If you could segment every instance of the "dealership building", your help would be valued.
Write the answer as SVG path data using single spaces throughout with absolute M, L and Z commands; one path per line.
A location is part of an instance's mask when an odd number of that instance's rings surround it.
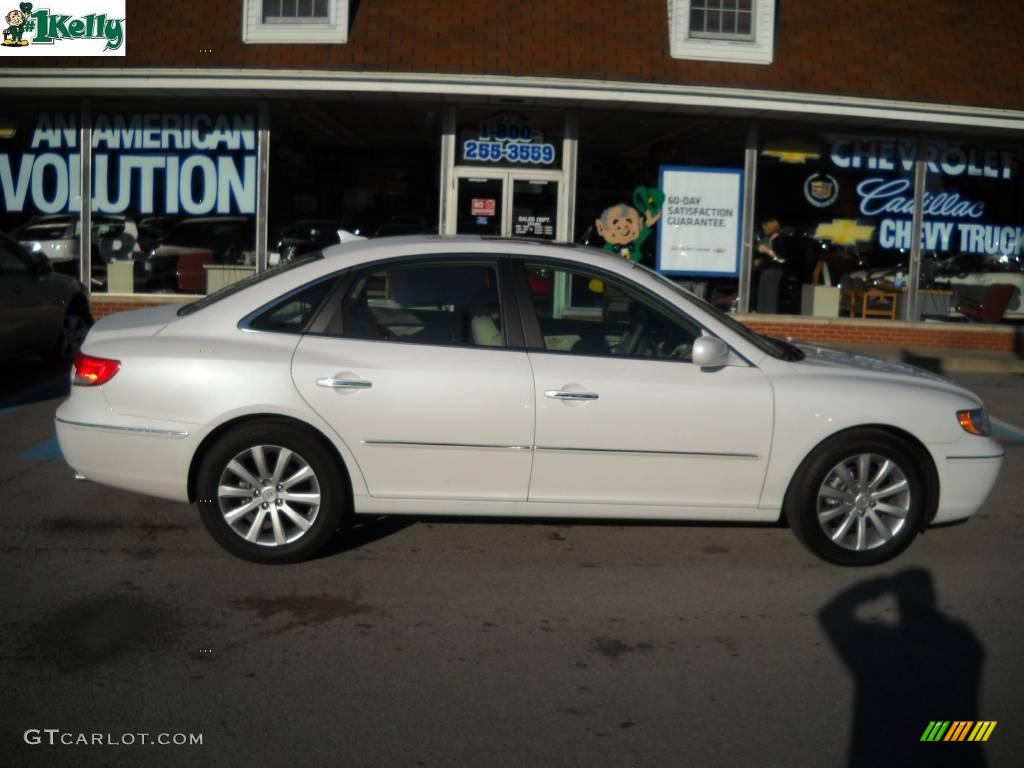
M 0 64 L 0 229 L 79 275 L 91 289 L 94 314 L 182 299 L 271 267 L 280 257 L 282 233 L 308 239 L 432 232 L 546 239 L 604 245 L 598 219 L 623 204 L 655 220 L 641 260 L 733 312 L 758 330 L 812 340 L 1015 349 L 1015 325 L 955 322 L 993 297 L 992 286 L 1015 286 L 995 320 L 1023 320 L 1024 256 L 1024 12 L 1016 0 L 820 3 L 807 0 L 663 0 L 485 4 L 454 0 L 206 0 L 188 4 L 96 1 L 32 11 L 20 43 L 6 32 Z M 177 245 L 176 269 L 156 277 L 151 258 L 167 242 Z

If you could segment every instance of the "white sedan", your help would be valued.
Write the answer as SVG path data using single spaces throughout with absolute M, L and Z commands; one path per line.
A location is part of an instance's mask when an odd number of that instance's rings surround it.
M 356 514 L 473 515 L 771 522 L 783 517 L 805 545 L 824 559 L 847 566 L 880 563 L 900 553 L 928 525 L 966 518 L 979 509 L 996 480 L 1003 456 L 979 398 L 954 384 L 911 367 L 790 344 L 758 335 L 660 276 L 617 256 L 582 247 L 478 238 L 403 237 L 342 244 L 230 286 L 197 302 L 106 316 L 91 330 L 75 365 L 73 391 L 56 416 L 61 451 L 75 471 L 89 480 L 154 496 L 194 503 L 214 539 L 237 556 L 260 562 L 288 562 L 311 557 Z

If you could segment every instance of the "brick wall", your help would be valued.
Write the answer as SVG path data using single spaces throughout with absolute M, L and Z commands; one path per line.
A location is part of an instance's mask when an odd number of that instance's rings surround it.
M 667 1 L 573 0 L 543 3 L 481 3 L 468 0 L 350 0 L 355 10 L 347 45 L 244 45 L 241 41 L 242 0 L 201 0 L 185 3 L 127 0 L 127 56 L 123 58 L 25 58 L 18 65 L 48 67 L 140 67 L 306 69 L 569 77 L 778 90 L 1020 109 L 1024 108 L 1024 14 L 1020 0 L 842 0 L 777 0 L 775 63 L 767 66 L 673 60 L 668 53 Z
M 1012 352 L 1017 351 L 1024 352 L 1024 338 L 1019 327 L 1001 325 L 997 326 L 951 323 L 913 323 L 867 320 L 793 318 L 779 316 L 770 318 L 754 315 L 737 317 L 755 331 L 782 338 L 789 338 L 825 344 L 835 343 L 856 345 L 949 348 Z M 91 302 L 92 315 L 97 319 L 116 312 L 146 308 L 162 304 L 182 302 L 181 296 L 148 296 L 107 298 L 95 295 Z
M 944 348 L 1015 352 L 1024 350 L 1024 341 L 1019 327 L 1006 325 L 989 325 L 958 323 L 913 323 L 870 320 L 787 318 L 762 318 L 753 315 L 737 317 L 755 331 L 773 336 L 827 344 L 835 343 L 857 345 Z

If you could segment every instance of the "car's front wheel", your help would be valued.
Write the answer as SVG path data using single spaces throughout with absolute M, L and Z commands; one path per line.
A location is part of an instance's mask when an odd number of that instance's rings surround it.
M 260 563 L 289 563 L 309 558 L 321 550 L 337 531 L 343 516 L 346 496 L 341 472 L 331 451 L 317 438 L 300 427 L 283 421 L 262 421 L 242 425 L 222 435 L 206 454 L 199 469 L 196 488 L 201 518 L 211 534 L 225 549 L 242 558 Z
M 873 565 L 887 561 L 906 549 L 920 530 L 925 508 L 925 481 L 912 452 L 903 442 L 881 430 L 866 429 L 842 434 L 824 443 L 800 466 L 786 499 L 785 516 L 798 539 L 814 553 L 832 563 L 851 566 Z

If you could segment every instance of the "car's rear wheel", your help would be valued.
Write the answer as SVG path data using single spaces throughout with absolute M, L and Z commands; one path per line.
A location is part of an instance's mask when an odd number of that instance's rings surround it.
M 785 514 L 790 526 L 801 542 L 821 558 L 840 565 L 861 566 L 882 563 L 898 555 L 908 547 L 920 529 L 925 507 L 925 482 L 912 451 L 901 441 L 882 430 L 864 429 L 839 435 L 823 444 L 801 464 L 786 499 Z
M 344 484 L 336 460 L 328 448 L 313 435 L 299 427 L 285 422 L 266 421 L 246 424 L 226 433 L 208 451 L 199 469 L 196 486 L 200 515 L 209 532 L 225 549 L 242 558 L 260 563 L 289 563 L 309 558 L 321 550 L 337 531 L 345 509 Z

